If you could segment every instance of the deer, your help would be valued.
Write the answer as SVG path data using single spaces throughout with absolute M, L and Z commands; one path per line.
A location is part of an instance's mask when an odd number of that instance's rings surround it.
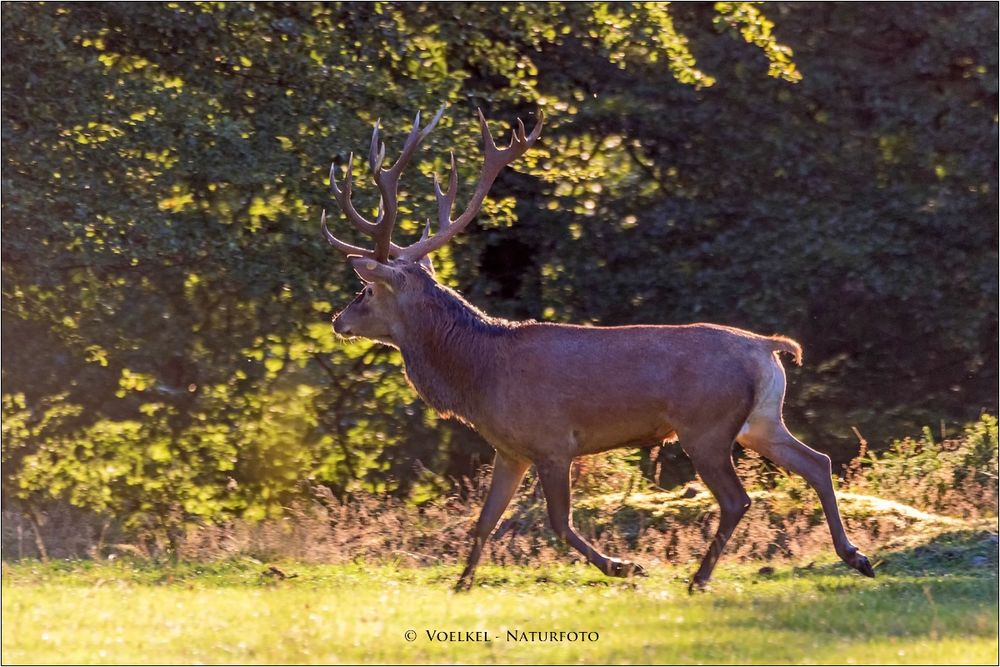
M 787 430 L 782 413 L 787 380 L 779 354 L 790 354 L 797 365 L 803 361 L 801 344 L 783 335 L 766 336 L 719 324 L 588 326 L 533 321 L 509 321 L 486 314 L 436 278 L 430 256 L 470 225 L 500 172 L 527 152 L 539 139 L 544 120 L 541 110 L 530 134 L 519 117 L 508 146 L 497 147 L 481 109 L 477 112 L 484 147 L 478 184 L 462 213 L 453 218 L 459 180 L 453 151 L 447 188 L 433 175 L 439 225 L 433 234 L 429 219 L 418 241 L 403 247 L 390 240 L 398 213 L 398 183 L 405 166 L 445 112 L 443 106 L 424 128 L 418 113 L 397 161 L 385 168 L 385 150 L 376 121 L 369 151 L 369 168 L 380 198 L 375 220 L 366 219 L 352 204 L 353 152 L 349 157 L 342 185 L 337 183 L 335 162 L 329 172 L 329 189 L 348 222 L 373 240 L 373 248 L 358 247 L 336 237 L 328 228 L 325 209 L 321 217 L 322 236 L 346 258 L 363 284 L 360 293 L 332 319 L 333 330 L 342 338 L 364 338 L 399 349 L 408 382 L 420 397 L 444 418 L 454 418 L 476 430 L 495 450 L 489 489 L 471 536 L 471 547 L 455 590 L 469 590 L 485 545 L 532 465 L 542 488 L 551 530 L 606 575 L 620 578 L 647 574 L 640 564 L 602 553 L 575 530 L 571 517 L 571 465 L 576 458 L 625 447 L 650 447 L 677 440 L 720 508 L 716 532 L 687 589 L 704 590 L 729 539 L 752 502 L 734 470 L 734 442 L 803 477 L 819 496 L 837 556 L 864 576 L 875 577 L 869 560 L 847 537 L 835 495 L 830 457 L 804 444 Z

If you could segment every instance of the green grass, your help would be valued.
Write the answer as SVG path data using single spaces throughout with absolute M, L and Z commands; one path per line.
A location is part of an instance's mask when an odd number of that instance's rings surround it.
M 157 566 L 143 563 L 37 562 L 3 565 L 3 663 L 419 663 L 423 662 L 588 663 L 997 663 L 997 554 L 980 534 L 946 536 L 928 545 L 887 558 L 876 580 L 867 580 L 828 560 L 808 570 L 779 565 L 772 574 L 723 562 L 710 592 L 688 596 L 684 580 L 689 572 L 661 564 L 646 578 L 635 581 L 609 580 L 582 564 L 537 568 L 484 566 L 474 591 L 458 596 L 449 591 L 459 569 L 453 567 L 405 568 L 359 564 L 336 566 L 281 564 L 294 578 L 278 581 L 264 574 L 265 566 L 250 560 L 206 565 Z M 508 641 L 507 631 L 596 631 L 600 639 L 588 642 Z M 425 631 L 484 631 L 490 642 L 429 641 Z M 403 634 L 412 628 L 418 637 L 408 643 Z

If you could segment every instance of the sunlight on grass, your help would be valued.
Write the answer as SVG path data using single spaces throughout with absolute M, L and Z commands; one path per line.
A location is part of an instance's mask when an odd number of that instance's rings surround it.
M 893 574 L 871 581 L 824 567 L 808 572 L 783 567 L 774 576 L 759 575 L 755 568 L 738 567 L 720 577 L 708 594 L 688 596 L 681 570 L 666 568 L 635 582 L 605 579 L 589 567 L 569 566 L 538 568 L 484 567 L 479 585 L 469 594 L 455 595 L 449 589 L 458 571 L 454 567 L 420 568 L 284 565 L 295 577 L 275 582 L 260 564 L 243 562 L 170 568 L 82 563 L 5 565 L 3 589 L 3 662 L 56 663 L 244 662 L 249 663 L 423 662 L 796 663 L 965 663 L 997 661 L 997 582 L 995 573 L 919 577 Z M 513 634 L 557 631 L 591 633 L 591 641 L 512 640 Z M 481 632 L 484 641 L 431 641 L 426 631 Z M 417 638 L 407 642 L 406 630 L 414 630 Z

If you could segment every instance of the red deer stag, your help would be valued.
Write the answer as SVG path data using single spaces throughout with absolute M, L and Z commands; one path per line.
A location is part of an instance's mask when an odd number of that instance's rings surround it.
M 353 154 L 340 187 L 331 166 L 330 187 L 339 207 L 353 225 L 374 239 L 374 250 L 347 244 L 329 233 L 324 210 L 321 227 L 328 242 L 347 256 L 365 286 L 358 296 L 332 320 L 337 335 L 365 337 L 400 349 L 407 378 L 419 395 L 445 417 L 455 417 L 478 431 L 496 450 L 490 489 L 474 531 L 470 555 L 456 588 L 469 588 L 483 548 L 531 464 L 537 466 L 552 529 L 608 576 L 644 574 L 640 565 L 603 554 L 575 531 L 570 518 L 570 465 L 575 458 L 616 448 L 651 446 L 676 437 L 721 507 L 718 529 L 689 588 L 704 588 L 729 538 L 751 502 L 733 468 L 732 449 L 735 441 L 805 478 L 819 495 L 838 556 L 865 576 L 875 576 L 868 559 L 847 539 L 831 480 L 831 458 L 799 442 L 783 425 L 782 410 L 786 381 L 778 352 L 789 353 L 800 364 L 801 348 L 794 340 L 710 324 L 591 327 L 535 322 L 514 322 L 491 317 L 436 280 L 428 256 L 462 231 L 476 217 L 493 182 L 504 167 L 523 155 L 540 137 L 542 118 L 529 135 L 519 119 L 508 147 L 497 148 L 481 111 L 479 115 L 485 154 L 479 182 L 464 212 L 451 218 L 458 188 L 454 154 L 446 192 L 434 178 L 440 228 L 432 236 L 429 222 L 419 241 L 403 248 L 390 241 L 397 214 L 397 186 L 404 167 L 443 114 L 444 108 L 422 129 L 419 112 L 398 161 L 384 169 L 385 148 L 374 129 L 369 156 L 371 173 L 382 200 L 374 223 L 361 215 L 351 202 Z

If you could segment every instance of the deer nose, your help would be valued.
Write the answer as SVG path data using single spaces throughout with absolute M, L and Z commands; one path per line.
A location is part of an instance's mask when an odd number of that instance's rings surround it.
M 341 319 L 335 318 L 333 321 L 333 328 L 335 333 L 343 335 L 349 334 L 349 326 L 345 325 Z

